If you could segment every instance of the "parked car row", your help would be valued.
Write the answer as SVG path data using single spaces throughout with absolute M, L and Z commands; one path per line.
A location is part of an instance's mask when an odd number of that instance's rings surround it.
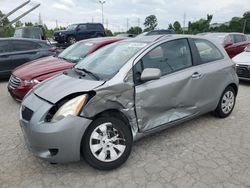
M 130 39 L 116 41 L 97 50 L 92 48 L 97 40 L 79 42 L 65 50 L 57 57 L 50 57 L 27 64 L 15 70 L 12 77 L 25 75 L 28 69 L 27 78 L 23 77 L 21 81 L 24 85 L 26 79 L 39 83 L 25 96 L 21 105 L 20 116 L 20 123 L 27 145 L 36 156 L 53 163 L 79 161 L 83 156 L 87 163 L 96 168 L 106 170 L 117 168 L 125 162 L 129 156 L 132 148 L 133 142 L 142 137 L 194 118 L 208 112 L 212 112 L 221 119 L 230 115 L 234 108 L 238 90 L 238 79 L 234 64 L 224 49 L 221 45 L 203 36 L 179 35 L 153 35 L 137 37 Z M 42 76 L 32 65 L 40 66 L 40 70 L 50 77 L 49 71 L 41 65 L 54 67 L 46 61 L 54 60 L 56 74 L 63 69 L 63 73 L 41 82 L 39 80 Z M 63 64 L 61 70 L 59 63 Z
M 30 39 L 12 38 L 0 38 L 0 79 L 7 78 L 10 76 L 12 70 L 21 65 L 30 61 L 40 58 L 53 55 L 55 54 L 55 48 L 54 48 L 45 41 L 41 40 Z
M 225 49 L 230 57 L 231 58 L 235 57 L 235 56 L 244 51 L 245 48 L 249 45 L 250 45 L 250 41 L 246 35 L 241 33 L 202 33 L 198 35 L 201 35 L 217 39 L 222 45 Z
M 26 93 L 39 83 L 51 77 L 61 73 L 66 70 L 70 69 L 77 63 L 84 58 L 98 49 L 106 45 L 125 39 L 126 38 L 110 37 L 105 38 L 101 38 L 91 39 L 80 41 L 72 45 L 66 49 L 57 56 L 57 55 L 47 57 L 35 60 L 25 64 L 19 67 L 13 71 L 8 84 L 8 89 L 12 97 L 17 100 L 22 100 Z

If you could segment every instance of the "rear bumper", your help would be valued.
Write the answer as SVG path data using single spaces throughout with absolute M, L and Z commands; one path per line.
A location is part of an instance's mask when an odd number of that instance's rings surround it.
M 33 111 L 32 117 L 29 121 L 25 120 L 22 116 L 22 110 L 20 112 L 20 125 L 24 135 L 25 140 L 27 145 L 34 155 L 38 157 L 46 160 L 50 162 L 57 163 L 79 161 L 81 157 L 80 148 L 81 150 L 81 141 L 85 131 L 89 125 L 93 121 L 81 117 L 69 116 L 55 123 L 47 122 L 44 121 L 45 116 L 52 106 L 52 105 L 35 96 L 32 92 L 25 99 L 22 105 L 21 109 L 25 107 Z

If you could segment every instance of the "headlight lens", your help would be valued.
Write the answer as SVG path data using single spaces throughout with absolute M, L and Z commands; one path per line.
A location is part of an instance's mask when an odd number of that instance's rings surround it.
M 80 114 L 82 108 L 83 108 L 87 101 L 88 97 L 88 95 L 84 94 L 86 95 L 81 95 L 72 99 L 68 101 L 60 107 L 53 117 L 51 121 L 52 122 L 56 122 L 64 118 L 68 115 L 72 115 L 77 116 Z
M 40 83 L 41 82 L 35 79 L 31 80 L 24 80 L 24 85 L 26 86 Z

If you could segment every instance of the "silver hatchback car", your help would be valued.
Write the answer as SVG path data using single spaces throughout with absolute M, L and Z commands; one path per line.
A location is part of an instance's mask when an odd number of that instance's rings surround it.
M 201 36 L 170 35 L 166 36 L 148 36 L 126 40 L 104 47 L 80 62 L 73 69 L 42 83 L 32 91 L 28 93 L 22 103 L 20 113 L 20 122 L 27 144 L 35 155 L 54 163 L 77 161 L 83 157 L 92 166 L 99 169 L 107 170 L 116 168 L 125 162 L 130 154 L 133 142 L 144 136 L 183 122 L 212 111 L 216 116 L 223 118 L 228 117 L 234 108 L 238 87 L 238 79 L 235 69 L 234 64 L 220 45 Z

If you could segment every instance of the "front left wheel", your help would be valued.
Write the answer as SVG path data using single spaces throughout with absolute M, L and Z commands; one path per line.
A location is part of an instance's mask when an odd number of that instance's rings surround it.
M 102 117 L 95 120 L 90 126 L 83 138 L 82 151 L 84 157 L 87 163 L 93 167 L 102 170 L 111 170 L 117 168 L 125 162 L 129 156 L 132 148 L 133 140 L 131 132 L 128 125 L 127 125 L 121 120 L 117 118 L 109 117 Z

